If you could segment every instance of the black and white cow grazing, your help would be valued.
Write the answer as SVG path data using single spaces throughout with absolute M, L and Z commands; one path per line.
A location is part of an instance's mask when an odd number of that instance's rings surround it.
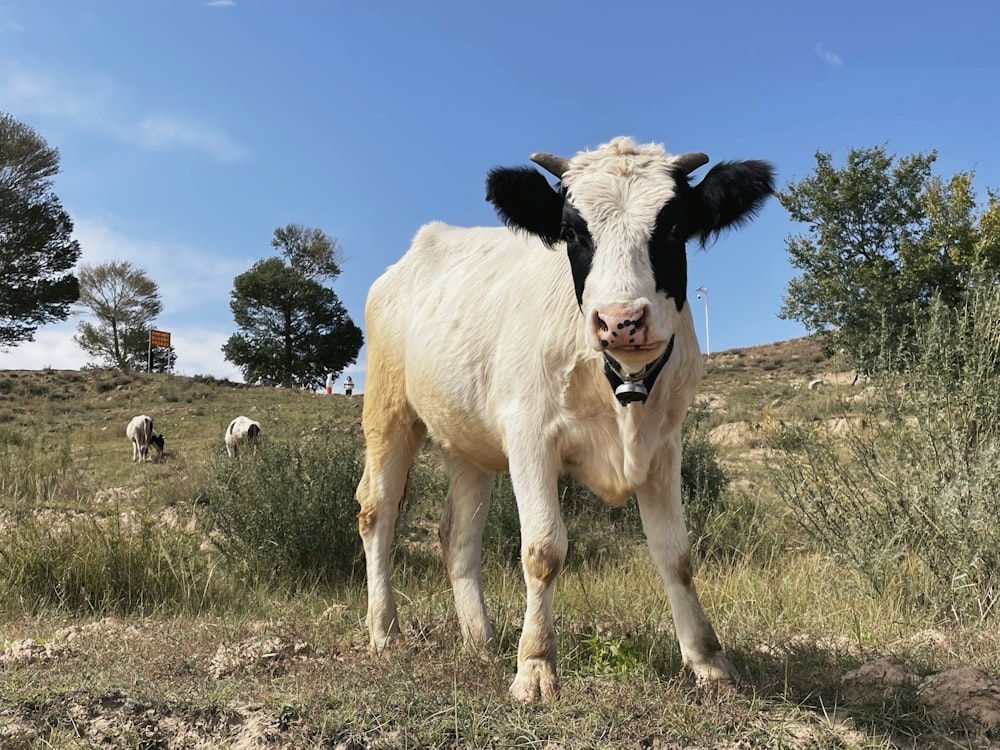
M 149 460 L 149 449 L 151 445 L 157 447 L 160 457 L 164 453 L 165 441 L 162 435 L 154 431 L 152 419 L 145 415 L 138 415 L 131 419 L 126 428 L 126 435 L 131 441 L 133 448 L 133 462 Z
M 485 647 L 494 637 L 481 586 L 481 539 L 495 473 L 508 468 L 518 504 L 527 604 L 511 695 L 518 700 L 550 699 L 557 693 L 556 640 L 552 617 L 553 584 L 564 565 L 568 534 L 560 513 L 557 480 L 562 471 L 572 474 L 609 503 L 622 504 L 636 495 L 651 555 L 665 583 L 683 659 L 700 680 L 731 682 L 736 677 L 696 596 L 681 500 L 681 426 L 703 368 L 686 295 L 686 241 L 695 236 L 701 241 L 750 219 L 774 190 L 773 167 L 762 161 L 719 163 L 694 185 L 688 176 L 709 160 L 704 154 L 670 155 L 661 147 L 619 138 L 568 159 L 537 153 L 531 159 L 560 179 L 556 187 L 532 167 L 498 168 L 488 174 L 487 196 L 508 228 L 456 228 L 433 222 L 419 230 L 408 252 L 373 284 L 367 301 L 368 369 L 363 416 L 367 460 L 357 495 L 368 577 L 368 623 L 371 645 L 379 649 L 400 630 L 389 574 L 390 545 L 409 466 L 427 432 L 444 449 L 450 483 L 439 531 L 461 629 L 467 642 Z
M 224 434 L 224 441 L 229 457 L 238 457 L 244 451 L 255 446 L 261 431 L 260 423 L 245 416 L 239 416 L 231 421 Z

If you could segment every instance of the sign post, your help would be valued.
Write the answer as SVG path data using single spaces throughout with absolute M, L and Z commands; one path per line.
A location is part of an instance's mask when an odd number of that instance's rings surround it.
M 170 345 L 171 333 L 154 329 L 150 329 L 149 336 L 149 341 L 147 359 L 147 372 L 151 372 L 152 362 L 152 348 L 154 347 L 170 349 Z

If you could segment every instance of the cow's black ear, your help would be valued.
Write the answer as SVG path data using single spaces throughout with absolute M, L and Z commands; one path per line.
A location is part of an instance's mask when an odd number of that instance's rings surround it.
M 722 162 L 714 166 L 693 189 L 694 197 L 693 215 L 690 227 L 690 236 L 698 236 L 702 245 L 725 229 L 748 223 L 761 209 L 769 196 L 773 194 L 775 178 L 774 167 L 766 161 L 750 160 L 737 162 Z
M 562 221 L 563 198 L 549 183 L 543 175 L 531 167 L 502 168 L 498 167 L 489 172 L 486 182 L 486 199 L 493 204 L 498 216 L 504 224 L 512 229 L 524 231 L 537 236 L 550 246 L 558 240 Z

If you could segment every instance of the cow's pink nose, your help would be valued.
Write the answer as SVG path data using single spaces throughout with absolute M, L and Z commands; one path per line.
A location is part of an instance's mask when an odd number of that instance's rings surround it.
M 608 350 L 630 349 L 640 347 L 647 343 L 649 306 L 638 307 L 621 305 L 612 305 L 593 311 L 591 320 L 593 331 L 601 348 Z

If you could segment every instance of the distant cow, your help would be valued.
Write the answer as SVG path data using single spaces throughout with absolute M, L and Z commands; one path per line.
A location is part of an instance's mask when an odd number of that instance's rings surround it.
M 165 442 L 162 435 L 154 431 L 152 419 L 144 414 L 134 417 L 128 424 L 126 428 L 126 436 L 131 440 L 133 448 L 133 462 L 149 460 L 149 449 L 150 445 L 156 446 L 161 457 L 164 450 Z
M 366 555 L 370 644 L 378 650 L 400 630 L 389 570 L 392 538 L 408 470 L 427 432 L 444 449 L 450 482 L 439 532 L 461 629 L 466 640 L 482 647 L 494 639 L 481 586 L 481 540 L 496 472 L 509 469 L 521 521 L 521 556 L 528 597 L 511 696 L 519 700 L 551 699 L 558 689 L 552 595 L 567 552 L 567 530 L 560 513 L 557 480 L 563 471 L 571 474 L 612 505 L 622 505 L 635 494 L 652 557 L 665 583 L 683 659 L 700 681 L 733 682 L 737 677 L 697 599 L 681 500 L 681 426 L 704 369 L 687 299 L 686 241 L 694 236 L 702 242 L 753 217 L 774 189 L 773 167 L 764 161 L 722 162 L 693 185 L 688 175 L 709 161 L 703 153 L 671 155 L 659 147 L 620 138 L 569 159 L 538 153 L 530 158 L 560 180 L 554 187 L 533 167 L 493 168 L 487 180 L 487 196 L 508 228 L 457 228 L 434 222 L 419 229 L 408 252 L 373 284 L 366 305 L 368 364 L 363 416 L 367 461 L 357 492 L 359 528 Z
M 255 445 L 261 430 L 259 423 L 244 416 L 239 416 L 231 421 L 225 433 L 224 439 L 228 455 L 232 457 L 238 457 L 240 452 Z

